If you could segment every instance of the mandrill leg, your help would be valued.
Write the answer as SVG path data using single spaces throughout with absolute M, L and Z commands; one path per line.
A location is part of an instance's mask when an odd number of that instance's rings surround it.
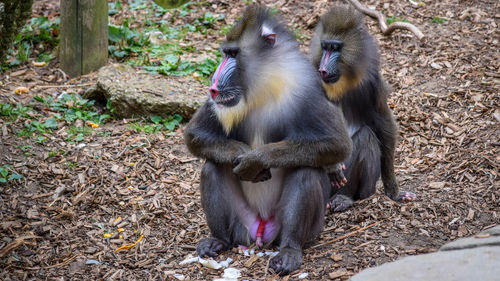
M 202 204 L 211 233 L 212 237 L 201 240 L 197 247 L 197 253 L 201 256 L 209 256 L 213 257 L 226 250 L 239 244 L 245 245 L 249 245 L 251 241 L 248 230 L 255 221 L 258 215 L 250 210 L 241 190 L 240 182 L 232 172 L 231 166 L 216 164 L 208 160 L 203 166 L 202 171 L 200 185 Z
M 363 126 L 352 136 L 353 144 L 353 153 L 346 163 L 347 168 L 346 172 L 347 182 L 331 199 L 329 205 L 336 212 L 343 211 L 352 206 L 355 200 L 367 198 L 375 193 L 376 189 L 376 183 L 380 175 L 380 151 L 378 141 L 372 130 L 368 126 Z
M 305 168 L 295 168 L 289 170 L 284 179 L 283 188 L 283 192 L 278 205 L 277 219 L 281 224 L 282 228 L 279 238 L 279 254 L 270 260 L 270 267 L 277 273 L 281 275 L 286 275 L 299 268 L 302 262 L 302 248 L 305 243 L 314 239 L 319 234 L 323 227 L 324 219 L 324 212 L 328 194 L 330 193 L 330 186 L 328 177 L 323 169 Z

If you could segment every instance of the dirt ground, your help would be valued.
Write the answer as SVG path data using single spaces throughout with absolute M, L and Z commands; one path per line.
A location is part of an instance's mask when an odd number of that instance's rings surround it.
M 377 195 L 355 204 L 353 208 L 341 213 L 327 213 L 325 228 L 319 239 L 304 251 L 302 268 L 284 279 L 297 279 L 300 273 L 308 273 L 307 280 L 345 279 L 365 268 L 382 264 L 406 256 L 436 251 L 443 244 L 461 237 L 473 235 L 500 222 L 500 147 L 500 67 L 499 38 L 500 2 L 495 0 L 477 1 L 396 1 L 362 1 L 391 17 L 403 18 L 418 26 L 428 38 L 421 43 L 408 31 L 397 31 L 390 37 L 382 36 L 375 21 L 367 17 L 365 21 L 380 44 L 383 76 L 393 87 L 390 103 L 399 124 L 400 136 L 396 154 L 396 173 L 402 189 L 417 193 L 418 201 L 400 205 L 383 196 L 379 182 Z M 197 241 L 209 234 L 201 207 L 198 187 L 201 162 L 188 153 L 182 138 L 182 126 L 174 133 L 138 133 L 127 125 L 131 120 L 113 120 L 94 130 L 83 144 L 67 144 L 61 131 L 45 135 L 48 139 L 43 146 L 31 138 L 18 137 L 14 131 L 23 125 L 0 120 L 0 165 L 7 164 L 25 177 L 20 181 L 0 185 L 0 280 L 173 280 L 176 273 L 192 280 L 208 280 L 222 276 L 222 270 L 209 269 L 198 263 L 179 265 L 182 260 L 194 255 Z M 69 80 L 59 71 L 57 62 L 51 62 L 50 67 L 38 68 L 28 65 L 1 74 L 0 102 L 27 104 L 33 96 L 57 96 L 62 90 L 83 91 L 95 81 L 95 74 Z M 316 18 L 335 2 L 321 0 L 311 1 L 260 1 L 279 8 L 292 28 L 300 28 L 308 39 L 311 35 Z M 270 257 L 246 256 L 237 250 L 224 253 L 215 260 L 233 259 L 231 266 L 241 270 L 243 279 L 280 279 L 265 269 Z M 243 1 L 210 1 L 201 9 L 226 14 L 226 23 L 232 23 L 244 6 Z M 58 12 L 58 0 L 35 3 L 35 14 L 54 14 Z M 13 89 L 24 85 L 31 89 L 27 95 L 13 95 Z M 114 252 L 121 245 L 134 243 L 140 236 L 141 241 L 129 250 Z M 224 39 L 207 37 L 200 44 L 211 45 Z M 31 156 L 26 156 L 19 146 L 32 145 Z M 49 156 L 49 151 L 66 150 L 64 155 Z M 187 87 L 207 88 L 194 80 Z M 433 16 L 446 19 L 443 23 L 432 22 Z

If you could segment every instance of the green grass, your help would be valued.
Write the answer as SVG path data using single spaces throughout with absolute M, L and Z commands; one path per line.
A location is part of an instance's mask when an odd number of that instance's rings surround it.
M 436 17 L 432 17 L 432 20 L 430 20 L 434 23 L 443 23 L 447 21 L 447 19 Z
M 21 146 L 15 146 L 18 148 L 23 152 L 25 156 L 29 156 L 33 154 L 29 151 L 34 147 L 30 145 L 23 145 Z
M 387 17 L 386 19 L 386 23 L 389 25 L 395 22 L 409 22 L 405 19 L 404 19 L 396 17 Z

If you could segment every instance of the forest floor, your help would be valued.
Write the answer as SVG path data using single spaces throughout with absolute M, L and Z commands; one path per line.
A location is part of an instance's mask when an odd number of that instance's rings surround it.
M 0 280 L 83 280 L 112 279 L 120 280 L 173 279 L 179 273 L 192 280 L 208 280 L 222 276 L 222 270 L 209 269 L 198 263 L 179 265 L 182 260 L 195 255 L 196 242 L 209 234 L 200 202 L 198 187 L 202 161 L 189 154 L 182 140 L 183 124 L 174 131 L 167 131 L 143 120 L 100 120 L 96 114 L 107 113 L 105 108 L 99 108 L 73 97 L 60 102 L 61 93 L 80 93 L 95 82 L 96 73 L 69 80 L 60 70 L 55 58 L 45 67 L 36 67 L 30 61 L 1 74 L 0 99 L 0 178 L 7 182 L 0 184 Z M 399 125 L 399 139 L 396 152 L 396 172 L 401 188 L 417 193 L 418 201 L 399 205 L 384 196 L 379 181 L 377 194 L 340 213 L 327 212 L 325 228 L 318 240 L 305 250 L 301 268 L 284 279 L 297 279 L 301 273 L 308 273 L 306 280 L 345 279 L 365 268 L 382 264 L 409 255 L 433 252 L 447 242 L 476 233 L 500 223 L 500 49 L 498 33 L 500 1 L 405 1 L 371 0 L 362 2 L 393 18 L 404 19 L 418 26 L 428 38 L 421 43 L 409 32 L 398 30 L 390 37 L 382 36 L 375 21 L 368 17 L 364 20 L 380 45 L 383 77 L 392 85 L 390 104 Z M 277 1 L 260 1 L 282 11 L 284 19 L 297 34 L 305 50 L 316 20 L 333 2 L 320 0 L 312 1 L 281 0 Z M 209 11 L 215 14 L 225 14 L 222 24 L 232 24 L 244 7 L 244 1 L 205 1 L 193 5 L 192 14 L 181 20 L 169 12 L 162 16 L 174 25 L 183 25 L 182 20 L 193 20 Z M 244 279 L 279 279 L 271 272 L 265 272 L 269 256 L 247 256 L 235 250 L 223 253 L 216 260 L 233 259 L 231 266 L 240 269 Z M 205 50 L 215 50 L 224 37 L 218 31 L 184 37 L 182 44 Z M 59 0 L 42 0 L 34 5 L 34 15 L 58 17 Z M 189 75 L 184 86 L 207 91 L 205 84 Z M 126 3 L 124 9 L 110 18 L 116 24 L 130 16 Z M 114 251 L 122 245 L 133 243 L 143 237 L 131 250 Z M 14 94 L 17 87 L 28 87 L 28 93 Z M 80 113 L 70 111 L 76 103 Z

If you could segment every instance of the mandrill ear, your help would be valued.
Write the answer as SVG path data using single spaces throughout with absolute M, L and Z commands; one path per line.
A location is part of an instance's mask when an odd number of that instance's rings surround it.
M 270 33 L 272 34 L 268 34 L 264 36 L 264 39 L 267 44 L 272 47 L 273 46 L 274 46 L 276 39 L 276 34 L 274 33 Z
M 276 33 L 274 33 L 271 29 L 264 25 L 262 27 L 262 36 L 265 42 L 268 46 L 273 47 L 276 41 Z

